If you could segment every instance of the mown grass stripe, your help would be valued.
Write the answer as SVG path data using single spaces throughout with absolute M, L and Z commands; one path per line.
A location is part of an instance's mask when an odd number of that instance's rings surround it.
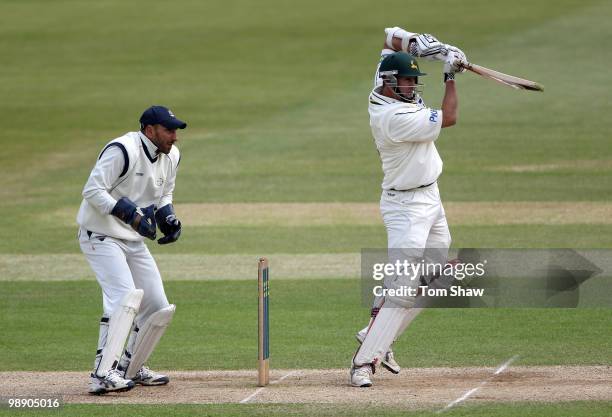
M 258 255 L 208 255 L 190 254 L 178 255 L 158 254 L 155 258 L 164 280 L 213 280 L 256 279 Z M 34 280 L 49 281 L 94 279 L 94 275 L 82 254 L 60 254 L 14 255 L 2 254 L 0 258 L 0 281 L 15 281 Z M 360 253 L 347 253 L 345 254 L 269 254 L 270 266 L 275 279 L 294 279 L 332 277 L 339 278 L 358 278 L 360 274 Z
M 280 227 L 357 225 L 382 225 L 378 202 L 370 203 L 210 203 L 176 204 L 175 208 L 183 223 L 189 226 L 276 226 Z M 512 202 L 452 202 L 443 202 L 449 223 L 459 226 L 536 224 L 544 225 L 591 224 L 612 224 L 612 202 L 554 202 L 534 201 Z M 51 224 L 75 225 L 75 207 L 64 207 L 54 212 L 41 215 L 40 219 Z

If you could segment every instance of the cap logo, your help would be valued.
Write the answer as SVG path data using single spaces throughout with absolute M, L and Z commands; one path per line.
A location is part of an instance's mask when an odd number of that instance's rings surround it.
M 414 69 L 418 69 L 418 67 L 413 60 L 412 62 L 411 60 L 411 68 Z

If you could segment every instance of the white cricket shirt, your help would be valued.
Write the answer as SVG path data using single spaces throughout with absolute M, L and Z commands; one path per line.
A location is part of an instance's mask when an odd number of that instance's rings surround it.
M 112 140 L 103 148 L 83 190 L 83 198 L 77 217 L 77 223 L 87 230 L 120 239 L 140 242 L 144 237 L 140 235 L 128 225 L 116 217 L 110 214 L 118 199 L 125 196 L 141 208 L 154 204 L 159 208 L 171 203 L 174 189 L 177 169 L 180 161 L 180 154 L 177 146 L 172 146 L 170 154 L 157 153 L 157 148 L 142 132 L 130 132 L 122 136 Z
M 374 82 L 375 87 L 369 95 L 369 105 L 370 125 L 377 149 L 381 159 L 384 178 L 381 187 L 385 190 L 406 190 L 415 188 L 435 182 L 441 173 L 443 164 L 434 143 L 438 137 L 442 126 L 442 111 L 425 107 L 420 98 L 418 104 L 407 103 L 387 97 L 381 94 L 382 88 L 377 68 L 376 76 Z M 381 61 L 387 55 L 394 52 L 385 48 L 382 54 Z

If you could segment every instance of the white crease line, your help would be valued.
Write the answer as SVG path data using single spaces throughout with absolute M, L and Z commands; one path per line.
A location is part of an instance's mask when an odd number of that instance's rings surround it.
M 252 400 L 258 394 L 266 387 L 260 387 L 255 390 L 255 392 L 250 395 L 242 400 L 240 400 L 240 404 L 245 404 Z
M 275 384 L 279 383 L 290 376 L 297 372 L 296 370 L 292 371 L 291 371 L 285 375 L 274 381 L 270 382 L 270 384 Z
M 519 355 L 515 355 L 502 364 L 494 373 L 493 375 L 483 381 L 476 387 L 471 389 L 465 393 L 460 397 L 451 402 L 445 407 L 437 412 L 437 415 L 451 408 L 465 400 L 479 390 L 485 385 L 489 382 L 497 375 L 498 375 L 508 368 L 509 365 L 519 358 Z
M 266 388 L 264 387 L 260 387 L 257 389 L 251 394 L 239 402 L 242 404 L 246 404 L 254 398 L 262 391 Z M 270 385 L 279 383 L 290 376 L 297 372 L 297 371 L 294 370 L 281 377 L 276 380 L 270 382 Z
M 494 374 L 495 375 L 497 375 L 504 371 L 511 363 L 518 359 L 519 355 L 516 355 L 512 357 L 498 368 Z
M 266 387 L 260 387 L 251 394 L 239 402 L 242 404 L 248 403 L 251 399 L 255 397 L 258 393 L 262 391 Z

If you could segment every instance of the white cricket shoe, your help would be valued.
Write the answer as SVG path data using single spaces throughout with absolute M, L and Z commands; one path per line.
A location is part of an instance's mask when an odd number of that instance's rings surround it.
M 358 367 L 353 364 L 350 370 L 350 375 L 349 382 L 351 386 L 356 387 L 372 387 L 372 382 L 371 378 L 373 373 L 373 365 L 369 364 L 363 365 Z
M 115 369 L 111 369 L 105 377 L 97 377 L 93 372 L 90 376 L 90 382 L 88 391 L 90 394 L 99 395 L 109 392 L 121 392 L 128 391 L 135 387 L 135 383 L 131 380 L 125 379 L 121 376 L 120 372 Z
M 400 365 L 396 362 L 394 358 L 394 353 L 390 347 L 388 351 L 381 360 L 381 364 L 385 369 L 394 374 L 399 374 L 401 369 Z M 362 344 L 365 339 L 367 332 L 367 327 L 358 332 L 355 337 L 359 344 Z
M 132 379 L 132 381 L 136 384 L 148 386 L 164 385 L 169 383 L 169 377 L 165 375 L 157 373 L 151 370 L 147 367 L 143 365 Z
M 390 372 L 394 374 L 399 374 L 401 368 L 394 358 L 394 354 L 392 350 L 390 348 L 388 351 L 383 357 L 381 361 L 381 366 L 383 367 Z

